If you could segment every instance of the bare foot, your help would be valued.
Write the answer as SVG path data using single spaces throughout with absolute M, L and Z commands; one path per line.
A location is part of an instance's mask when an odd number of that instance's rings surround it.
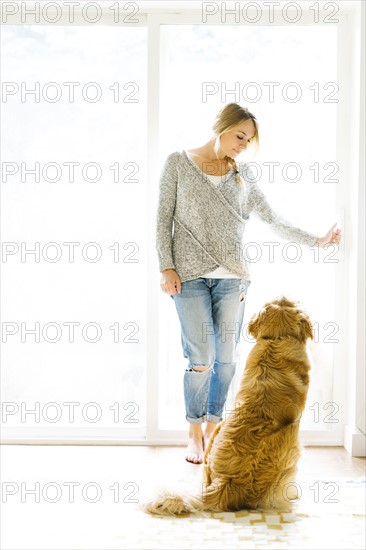
M 196 464 L 201 464 L 203 461 L 203 453 L 204 455 L 203 446 L 203 435 L 201 425 L 190 424 L 189 432 L 189 442 L 186 450 L 186 454 L 185 459 L 189 462 Z

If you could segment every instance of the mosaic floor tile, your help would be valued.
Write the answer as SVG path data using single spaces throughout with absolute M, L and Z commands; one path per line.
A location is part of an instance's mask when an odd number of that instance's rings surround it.
M 295 504 L 293 512 L 279 513 L 263 513 L 248 511 L 212 513 L 210 512 L 178 518 L 150 518 L 148 538 L 145 532 L 135 544 L 133 548 L 166 548 L 166 537 L 173 537 L 170 547 L 176 549 L 237 549 L 267 549 L 286 550 L 290 549 L 301 550 L 324 549 L 341 550 L 364 549 L 365 519 L 365 478 L 343 480 L 337 481 L 337 502 L 327 502 L 327 495 L 323 496 L 324 502 L 313 502 L 321 500 L 313 489 Z M 315 483 L 308 482 L 309 487 Z

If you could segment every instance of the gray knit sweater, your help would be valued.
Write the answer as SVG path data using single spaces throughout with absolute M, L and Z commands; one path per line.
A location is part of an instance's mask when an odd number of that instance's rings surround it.
M 245 226 L 252 212 L 269 225 L 282 238 L 300 244 L 311 246 L 315 244 L 317 235 L 301 230 L 272 210 L 265 196 L 259 188 L 249 166 L 244 163 L 238 163 L 238 169 L 245 183 L 241 185 L 234 180 L 235 172 L 233 168 L 224 176 L 217 187 L 183 150 L 171 153 L 166 160 L 160 174 L 159 193 L 156 222 L 156 246 L 159 262 L 159 270 L 174 269 L 182 282 L 200 277 L 221 265 L 230 271 L 245 279 L 250 279 L 249 265 L 243 251 L 243 237 Z

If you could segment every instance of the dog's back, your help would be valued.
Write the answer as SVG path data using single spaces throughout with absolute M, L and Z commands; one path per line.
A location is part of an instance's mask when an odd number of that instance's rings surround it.
M 216 502 L 220 510 L 237 510 L 245 508 L 262 509 L 280 509 L 289 508 L 289 501 L 294 488 L 293 482 L 300 453 L 298 442 L 299 423 L 305 406 L 309 382 L 310 363 L 307 354 L 305 344 L 293 337 L 276 339 L 260 338 L 249 354 L 245 369 L 232 411 L 225 420 L 205 454 L 204 461 L 205 486 L 215 485 L 222 495 Z M 213 507 L 215 498 L 212 490 L 203 493 L 203 500 Z

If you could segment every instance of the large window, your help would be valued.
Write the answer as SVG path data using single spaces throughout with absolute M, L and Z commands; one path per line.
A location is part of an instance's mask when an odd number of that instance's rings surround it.
M 252 343 L 245 329 L 252 314 L 280 293 L 302 302 L 314 324 L 315 341 L 308 344 L 312 361 L 311 384 L 301 432 L 306 443 L 343 443 L 348 372 L 344 367 L 353 331 L 346 322 L 357 308 L 357 292 L 350 282 L 359 257 L 346 239 L 357 234 L 357 170 L 353 162 L 357 143 L 355 87 L 357 67 L 350 66 L 352 21 L 341 13 L 325 22 L 326 12 L 315 22 L 313 11 L 296 24 L 277 17 L 274 23 L 227 20 L 224 24 L 219 14 L 205 22 L 198 4 L 167 9 L 148 2 L 137 12 L 115 22 L 115 13 L 103 4 L 101 21 L 94 25 L 76 9 L 74 23 L 64 17 L 54 24 L 8 16 L 1 29 L 2 81 L 2 209 L 2 435 L 6 441 L 183 442 L 187 437 L 182 383 L 186 363 L 181 346 L 180 328 L 173 301 L 161 291 L 154 233 L 159 174 L 168 153 L 197 147 L 209 140 L 215 115 L 227 102 L 236 101 L 249 108 L 259 120 L 260 150 L 255 157 L 249 151 L 237 160 L 251 163 L 258 183 L 275 211 L 305 230 L 322 235 L 337 220 L 345 231 L 341 249 L 316 250 L 284 241 L 252 214 L 247 225 L 244 239 L 251 272 L 242 339 L 238 349 L 238 366 L 229 394 L 227 408 L 231 406 Z

